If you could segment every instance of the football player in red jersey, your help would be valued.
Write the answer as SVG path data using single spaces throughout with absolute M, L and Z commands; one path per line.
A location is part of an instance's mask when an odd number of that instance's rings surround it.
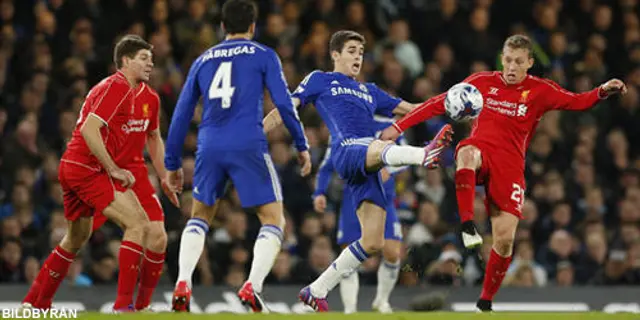
M 480 311 L 491 311 L 493 298 L 501 284 L 511 260 L 514 238 L 525 196 L 525 153 L 537 125 L 545 112 L 553 110 L 586 110 L 613 94 L 626 93 L 626 86 L 621 80 L 613 79 L 588 92 L 578 94 L 565 90 L 551 80 L 540 78 L 527 74 L 533 64 L 531 40 L 524 35 L 513 35 L 505 41 L 501 57 L 503 71 L 475 73 L 463 81 L 477 86 L 484 98 L 484 107 L 473 126 L 470 137 L 461 141 L 456 150 L 456 193 L 461 224 L 462 237 L 465 247 L 470 248 L 481 244 L 482 240 L 473 223 L 473 209 L 476 183 L 485 185 L 487 211 L 491 216 L 493 247 L 485 272 L 483 287 L 477 306 Z M 446 92 L 431 99 L 412 111 L 386 130 L 381 137 L 388 139 L 394 139 L 408 128 L 437 115 L 445 114 L 444 103 Z
M 101 212 L 124 228 L 124 234 L 119 253 L 119 270 L 117 296 L 113 310 L 122 311 L 133 310 L 133 294 L 138 276 L 145 234 L 150 224 L 142 208 L 131 188 L 137 181 L 131 172 L 118 166 L 114 160 L 129 135 L 127 125 L 133 119 L 135 92 L 141 82 L 148 80 L 153 67 L 151 46 L 140 37 L 128 35 L 124 37 L 115 45 L 114 58 L 118 71 L 95 86 L 88 93 L 71 139 L 61 160 L 59 178 L 64 194 L 64 212 L 69 225 L 66 235 L 45 261 L 40 271 L 23 302 L 23 307 L 50 308 L 53 297 L 80 248 L 84 245 L 91 235 L 94 212 Z M 124 190 L 116 190 L 116 184 L 120 184 Z
M 144 254 L 140 266 L 140 275 L 138 285 L 138 293 L 134 306 L 135 310 L 147 309 L 150 305 L 152 295 L 160 278 L 164 264 L 167 236 L 164 225 L 164 216 L 162 207 L 149 178 L 148 171 L 143 154 L 146 144 L 154 168 L 161 181 L 163 191 L 175 206 L 179 206 L 177 195 L 168 189 L 165 181 L 166 171 L 164 164 L 164 143 L 161 137 L 159 126 L 160 99 L 153 89 L 143 82 L 135 90 L 135 100 L 134 110 L 131 118 L 126 125 L 126 130 L 128 134 L 127 140 L 119 151 L 115 160 L 116 164 L 132 173 L 136 182 L 131 188 L 142 206 L 150 222 L 144 243 Z M 98 229 L 106 222 L 107 217 L 100 212 L 96 212 L 93 223 L 93 231 Z M 125 190 L 116 184 L 116 190 Z

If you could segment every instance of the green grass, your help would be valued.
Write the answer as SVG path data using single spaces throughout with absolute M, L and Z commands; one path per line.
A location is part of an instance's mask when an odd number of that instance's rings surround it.
M 299 319 L 354 320 L 372 320 L 376 319 L 389 320 L 472 320 L 480 319 L 503 320 L 578 320 L 586 319 L 599 320 L 617 319 L 622 320 L 638 319 L 638 314 L 609 314 L 597 312 L 579 313 L 501 313 L 487 314 L 465 313 L 433 312 L 427 313 L 397 313 L 389 315 L 384 315 L 376 313 L 359 313 L 350 315 L 346 315 L 339 313 L 317 314 L 271 314 L 267 315 L 259 314 L 201 314 L 201 315 L 178 313 L 166 313 L 114 315 L 94 313 L 82 313 L 78 314 L 78 319 L 151 319 L 156 320 L 187 319 L 191 318 L 202 319 L 227 320 L 249 320 L 253 319 L 260 320 L 295 320 Z

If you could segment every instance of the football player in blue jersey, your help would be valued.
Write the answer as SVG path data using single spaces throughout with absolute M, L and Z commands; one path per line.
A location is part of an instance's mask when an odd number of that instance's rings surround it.
M 387 203 L 386 212 L 386 220 L 384 228 L 384 237 L 385 241 L 382 251 L 382 256 L 377 275 L 377 290 L 371 308 L 384 314 L 393 312 L 389 302 L 389 297 L 398 279 L 400 263 L 400 254 L 402 242 L 402 228 L 399 221 L 394 203 L 395 195 L 395 175 L 408 167 L 386 167 L 380 170 Z M 337 242 L 343 249 L 347 246 L 361 237 L 360 225 L 353 202 L 352 193 L 348 185 L 344 187 L 340 211 L 337 236 Z M 333 175 L 334 169 L 331 159 L 331 149 L 328 147 L 316 178 L 316 187 L 313 197 L 314 209 L 318 212 L 324 212 L 327 205 L 326 191 Z M 349 314 L 357 311 L 357 300 L 359 285 L 359 278 L 357 270 L 340 280 L 340 293 L 345 313 Z M 374 124 L 379 133 L 392 124 L 394 119 L 376 115 Z M 402 135 L 396 140 L 396 144 L 407 145 L 406 141 Z
M 400 115 L 405 114 L 414 109 L 428 107 L 428 104 L 415 105 L 389 95 L 372 83 L 360 83 L 355 79 L 362 67 L 365 40 L 363 36 L 353 31 L 343 30 L 332 34 L 329 47 L 334 66 L 334 72 L 314 71 L 305 78 L 293 94 L 294 104 L 298 106 L 313 103 L 330 131 L 332 159 L 336 171 L 346 182 L 352 192 L 353 206 L 357 210 L 362 232 L 360 239 L 351 243 L 325 271 L 312 284 L 300 290 L 299 299 L 319 312 L 328 311 L 327 295 L 339 282 L 342 278 L 352 273 L 363 261 L 383 249 L 387 201 L 380 172 L 381 167 L 412 165 L 432 166 L 436 164 L 439 155 L 449 145 L 453 131 L 450 125 L 445 125 L 427 147 L 400 146 L 390 141 L 383 141 L 375 138 L 376 129 L 372 124 L 375 114 L 391 117 L 396 114 Z M 264 126 L 267 131 L 278 125 L 283 120 L 278 110 L 274 110 L 264 119 Z
M 268 144 L 262 126 L 264 88 L 268 90 L 294 141 L 302 167 L 301 174 L 306 175 L 310 172 L 311 164 L 306 137 L 286 84 L 279 58 L 273 50 L 251 40 L 254 34 L 257 11 L 255 4 L 248 0 L 228 0 L 222 7 L 222 26 L 227 33 L 226 40 L 207 50 L 193 62 L 177 103 L 168 134 L 165 160 L 170 188 L 179 193 L 183 184 L 181 161 L 184 141 L 198 101 L 202 96 L 203 110 L 202 121 L 199 127 L 195 169 L 193 180 L 193 192 L 194 200 L 191 218 L 183 231 L 180 245 L 179 262 L 179 273 L 172 302 L 174 311 L 189 311 L 192 275 L 202 252 L 210 223 L 214 217 L 218 200 L 223 194 L 227 180 L 231 180 L 237 191 L 243 207 L 256 207 L 262 225 L 255 243 L 251 270 L 247 281 L 238 292 L 239 299 L 255 312 L 267 311 L 260 295 L 265 277 L 269 274 L 277 255 L 281 249 L 285 219 L 283 213 L 282 194 L 279 178 L 269 153 Z

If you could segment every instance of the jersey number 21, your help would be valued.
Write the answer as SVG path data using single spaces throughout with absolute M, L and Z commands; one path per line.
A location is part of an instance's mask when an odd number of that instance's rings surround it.
M 231 84 L 232 62 L 226 61 L 228 62 L 222 62 L 215 73 L 212 81 L 210 85 L 209 90 L 208 96 L 211 100 L 219 98 L 221 99 L 221 106 L 223 109 L 227 109 L 231 107 L 231 100 L 235 90 L 235 87 L 232 87 Z

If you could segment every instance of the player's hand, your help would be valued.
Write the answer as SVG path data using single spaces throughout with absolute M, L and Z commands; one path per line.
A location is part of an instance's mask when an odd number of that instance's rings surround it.
M 167 171 L 166 182 L 168 187 L 172 192 L 180 194 L 183 190 L 184 180 L 183 171 L 181 167 L 180 169 L 179 169 L 175 171 Z
M 392 125 L 383 130 L 380 136 L 380 140 L 387 140 L 394 141 L 400 136 L 400 132 Z
M 166 179 L 161 179 L 161 185 L 163 192 L 168 198 L 172 204 L 178 208 L 180 208 L 180 205 L 178 197 L 176 192 L 172 191 L 172 190 L 169 186 Z
M 601 89 L 605 92 L 607 96 L 620 93 L 624 95 L 625 94 L 627 93 L 627 88 L 624 82 L 618 79 L 612 79 L 601 85 Z
M 133 186 L 135 182 L 135 178 L 131 172 L 127 170 L 119 168 L 108 170 L 109 176 L 121 182 L 121 185 L 126 188 Z
M 306 176 L 310 174 L 312 165 L 310 156 L 309 151 L 303 151 L 298 153 L 298 161 L 301 167 L 301 176 L 305 177 Z
M 325 195 L 317 195 L 313 200 L 314 211 L 321 213 L 325 212 L 326 207 L 327 203 L 327 200 Z

